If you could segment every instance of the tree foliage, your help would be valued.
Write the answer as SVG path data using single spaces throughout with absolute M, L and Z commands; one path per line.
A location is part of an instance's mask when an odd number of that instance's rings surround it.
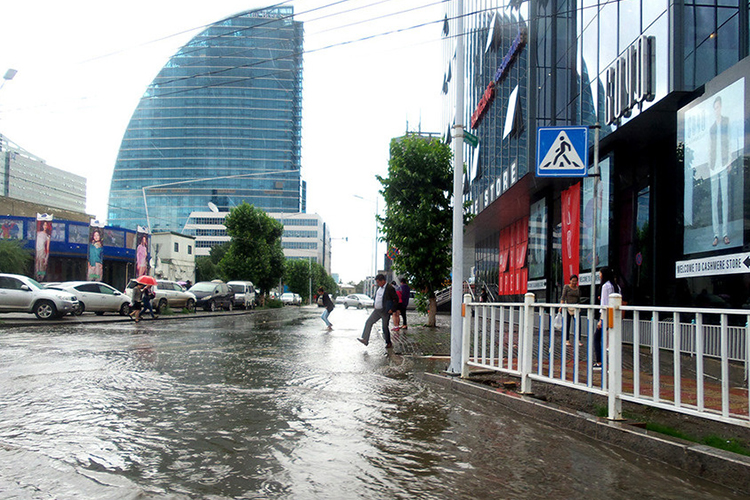
M 328 275 L 323 266 L 317 263 L 313 263 L 306 260 L 299 259 L 297 260 L 287 260 L 285 265 L 284 282 L 291 292 L 296 293 L 302 296 L 304 302 L 308 302 L 310 298 L 310 290 L 312 287 L 312 294 L 316 296 L 318 288 L 322 286 L 329 294 L 334 294 L 338 291 L 338 286 L 330 275 Z
M 283 274 L 284 268 L 284 257 L 281 241 L 284 226 L 279 222 L 253 206 L 244 202 L 230 211 L 225 220 L 225 226 L 228 234 L 231 238 L 227 251 L 219 263 L 219 267 L 226 280 L 250 280 L 265 293 L 278 284 Z
M 18 240 L 0 240 L 0 272 L 23 275 L 28 274 L 31 261 L 33 260 L 31 253 L 27 250 L 23 248 L 22 243 Z
M 398 275 L 404 276 L 415 289 L 426 295 L 429 301 L 428 315 L 428 326 L 434 326 L 436 309 L 435 293 L 450 275 L 451 266 L 452 222 L 452 208 L 451 204 L 453 184 L 452 152 L 448 146 L 437 139 L 414 135 L 391 140 L 388 178 L 377 176 L 383 187 L 382 193 L 386 203 L 385 217 L 378 217 L 386 243 L 397 249 L 398 253 L 394 260 L 394 268 Z
M 196 277 L 197 281 L 210 281 L 216 279 L 226 279 L 219 267 L 219 263 L 228 250 L 228 244 L 223 244 L 212 247 L 208 256 L 202 256 L 196 257 Z

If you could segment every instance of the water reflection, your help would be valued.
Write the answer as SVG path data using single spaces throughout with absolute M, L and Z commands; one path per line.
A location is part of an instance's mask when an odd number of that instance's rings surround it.
M 22 498 L 324 498 L 328 499 L 435 498 L 632 498 L 639 495 L 650 498 L 728 498 L 718 487 L 697 481 L 687 482 L 674 470 L 523 418 L 492 404 L 452 395 L 413 379 L 411 372 L 422 369 L 420 362 L 398 356 L 386 356 L 381 341 L 374 340 L 366 350 L 356 341 L 367 312 L 336 309 L 334 332 L 324 332 L 316 309 L 289 308 L 277 311 L 178 322 L 163 321 L 20 332 L 6 332 L 0 339 L 0 383 L 2 391 L 0 434 L 0 489 Z

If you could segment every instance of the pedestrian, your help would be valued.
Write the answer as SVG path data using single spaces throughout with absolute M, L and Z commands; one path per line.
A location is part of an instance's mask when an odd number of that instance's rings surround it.
M 372 327 L 380 319 L 382 324 L 384 339 L 386 343 L 385 348 L 392 348 L 390 333 L 388 325 L 390 318 L 393 313 L 393 307 L 398 304 L 398 297 L 393 286 L 387 283 L 384 275 L 381 273 L 374 278 L 378 287 L 375 294 L 374 307 L 373 311 L 368 318 L 364 327 L 362 337 L 356 339 L 366 346 L 369 344 L 369 339 Z
M 154 319 L 156 318 L 153 308 L 152 301 L 156 295 L 152 289 L 151 285 L 146 285 L 143 290 L 143 307 L 140 316 L 142 316 L 146 311 L 150 312 L 151 318 Z
M 323 287 L 318 288 L 318 295 L 322 300 L 325 311 L 322 313 L 321 318 L 326 324 L 328 330 L 332 330 L 332 325 L 328 318 L 330 314 L 333 310 L 335 306 L 329 295 L 325 291 Z
M 480 297 L 480 302 L 485 303 L 489 302 L 489 299 L 487 290 L 486 286 L 483 286 L 482 291 Z
M 132 291 L 131 301 L 132 299 L 131 308 L 131 312 L 129 315 L 136 323 L 140 321 L 141 311 L 143 303 L 143 289 L 144 285 L 141 283 L 137 283 L 135 287 Z
M 616 288 L 613 271 L 607 267 L 603 267 L 599 272 L 601 286 L 600 305 L 600 316 L 594 336 L 594 348 L 596 361 L 594 364 L 594 369 L 602 369 L 603 343 L 603 335 L 604 325 L 603 321 L 608 320 L 609 295 L 620 289 Z
M 565 285 L 564 285 L 561 298 L 561 302 L 565 304 L 580 304 L 580 289 L 578 285 L 578 276 L 574 274 L 570 278 L 570 283 Z M 575 308 L 565 308 L 567 317 L 566 330 L 566 345 L 570 346 L 571 344 L 569 336 L 570 334 L 570 328 L 576 312 Z M 562 306 L 560 310 L 562 313 Z
M 401 292 L 400 296 L 401 302 L 400 300 L 399 310 L 401 315 L 402 323 L 401 330 L 408 329 L 406 312 L 410 299 L 411 290 L 407 283 L 406 278 L 401 278 L 400 281 L 401 284 L 399 288 L 400 292 Z
M 396 281 L 392 281 L 391 285 L 396 292 L 398 299 L 398 306 L 394 308 L 392 315 L 393 323 L 394 326 L 393 331 L 400 331 L 400 320 L 399 322 L 400 314 L 400 305 L 402 302 L 402 295 L 400 289 L 397 285 Z

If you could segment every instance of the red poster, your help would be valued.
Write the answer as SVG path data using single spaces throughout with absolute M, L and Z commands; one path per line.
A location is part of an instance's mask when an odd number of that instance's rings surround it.
M 563 276 L 565 284 L 569 282 L 571 275 L 579 273 L 580 239 L 580 182 L 561 192 L 562 216 L 562 244 Z

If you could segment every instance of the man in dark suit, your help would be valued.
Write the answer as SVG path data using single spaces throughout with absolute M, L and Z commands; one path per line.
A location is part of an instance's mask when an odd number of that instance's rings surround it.
M 711 126 L 709 130 L 710 141 L 709 164 L 712 210 L 712 226 L 714 234 L 712 245 L 717 246 L 721 237 L 727 246 L 730 242 L 728 231 L 729 199 L 728 194 L 728 177 L 731 167 L 729 147 L 730 137 L 729 118 L 722 115 L 722 102 L 721 97 L 717 95 L 713 104 L 715 115 L 715 121 Z M 721 222 L 718 213 L 719 198 L 721 198 Z
M 392 313 L 397 310 L 399 303 L 398 296 L 394 287 L 386 282 L 385 276 L 381 273 L 376 276 L 375 280 L 378 287 L 374 299 L 374 310 L 368 318 L 364 327 L 362 337 L 357 340 L 366 346 L 369 344 L 369 339 L 372 328 L 377 321 L 381 319 L 383 332 L 386 344 L 385 348 L 392 348 L 389 326 L 389 323 Z

